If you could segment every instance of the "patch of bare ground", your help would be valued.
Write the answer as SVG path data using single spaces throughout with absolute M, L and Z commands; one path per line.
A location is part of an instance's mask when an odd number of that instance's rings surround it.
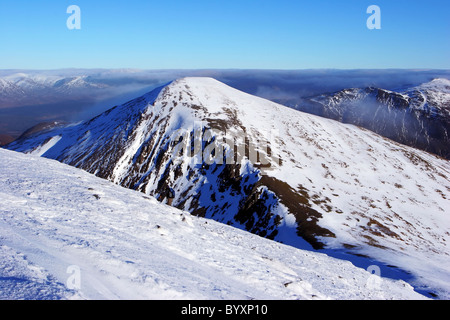
M 318 225 L 319 218 L 322 218 L 322 214 L 311 208 L 310 202 L 311 198 L 305 188 L 295 190 L 287 183 L 270 176 L 263 176 L 259 182 L 277 195 L 281 203 L 288 208 L 289 212 L 295 216 L 298 225 L 297 230 L 297 234 L 307 241 L 316 249 L 321 249 L 325 245 L 316 239 L 318 237 L 335 237 L 335 234 L 328 230 Z

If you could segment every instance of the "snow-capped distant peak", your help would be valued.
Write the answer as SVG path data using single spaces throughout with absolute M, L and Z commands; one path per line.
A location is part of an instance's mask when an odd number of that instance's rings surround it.
M 437 90 L 450 92 L 450 81 L 449 79 L 441 78 L 436 78 L 431 81 L 427 83 L 422 84 L 419 86 L 417 87 L 428 88 L 433 88 Z

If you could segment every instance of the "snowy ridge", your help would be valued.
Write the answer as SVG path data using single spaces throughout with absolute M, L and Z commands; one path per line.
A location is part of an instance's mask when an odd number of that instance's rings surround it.
M 442 78 L 438 78 L 431 81 L 432 82 L 425 83 L 407 90 L 405 94 L 412 97 L 412 100 L 416 100 L 412 105 L 414 109 L 421 111 L 427 111 L 437 116 L 450 117 L 450 80 Z
M 399 144 L 364 129 L 300 112 L 241 92 L 210 78 L 183 78 L 157 89 L 146 95 L 114 108 L 87 122 L 38 134 L 10 144 L 9 149 L 30 153 L 46 150 L 42 155 L 77 167 L 126 187 L 158 198 L 169 185 L 176 190 L 174 206 L 195 215 L 213 219 L 299 248 L 345 250 L 355 254 L 364 255 L 409 272 L 414 278 L 414 285 L 421 289 L 435 293 L 441 298 L 449 296 L 450 275 L 446 267 L 450 261 L 448 248 L 450 224 L 448 216 L 450 185 L 450 166 L 448 161 L 425 152 Z M 270 167 L 262 167 L 247 157 L 234 164 L 206 163 L 198 153 L 191 157 L 175 152 L 180 143 L 193 140 L 195 150 L 195 134 L 207 134 L 199 129 L 214 129 L 216 133 L 201 140 L 200 150 L 219 150 L 224 141 L 221 135 L 244 135 L 251 140 L 270 141 L 271 153 L 281 161 L 270 161 Z M 261 150 L 260 158 L 270 158 L 268 150 Z M 224 144 L 225 154 L 232 150 Z
M 0 298 L 5 299 L 393 299 L 424 299 L 408 283 L 378 277 L 345 261 L 331 258 L 323 254 L 301 250 L 265 239 L 223 224 L 193 216 L 186 212 L 159 203 L 154 199 L 139 192 L 126 189 L 82 171 L 51 160 L 0 149 L 0 194 L 2 201 L 0 227 Z M 69 288 L 72 269 L 79 270 L 79 285 Z
M 346 89 L 330 94 L 324 94 L 304 100 L 294 108 L 296 109 L 346 123 L 354 124 L 368 129 L 395 141 L 436 154 L 450 160 L 450 79 L 438 78 L 429 82 L 410 88 L 402 88 L 395 91 L 371 87 Z

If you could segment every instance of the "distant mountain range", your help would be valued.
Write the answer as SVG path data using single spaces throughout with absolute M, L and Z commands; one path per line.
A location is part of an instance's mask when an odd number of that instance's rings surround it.
M 109 87 L 107 84 L 94 82 L 89 76 L 78 76 L 62 78 L 60 77 L 36 76 L 31 76 L 20 73 L 10 77 L 0 78 L 0 104 L 2 108 L 6 108 L 20 104 L 41 104 L 50 102 L 54 102 L 55 98 L 63 95 L 67 98 L 72 96 L 78 98 L 80 95 L 85 96 L 91 95 L 93 90 L 105 89 Z
M 86 119 L 105 110 L 111 105 L 123 102 L 148 91 L 150 86 L 155 83 L 150 80 L 141 82 L 137 79 L 131 80 L 125 76 L 118 81 L 113 77 L 116 73 L 110 72 L 109 77 L 94 76 L 94 71 L 70 71 L 56 73 L 50 72 L 19 72 L 7 74 L 0 78 L 0 146 L 17 138 L 26 130 L 43 122 L 64 121 L 68 122 Z
M 58 123 L 33 130 L 6 147 L 11 150 L 35 154 L 71 165 L 131 189 L 137 190 L 167 202 L 169 187 L 174 191 L 173 206 L 196 215 L 216 220 L 295 247 L 325 250 L 339 250 L 365 256 L 403 269 L 417 277 L 415 285 L 442 296 L 449 297 L 450 276 L 446 267 L 449 261 L 449 221 L 450 165 L 448 161 L 424 151 L 395 142 L 364 128 L 309 114 L 239 91 L 211 78 L 180 78 L 130 101 L 112 108 L 89 120 L 69 125 Z M 333 115 L 341 115 L 342 121 L 355 115 L 354 109 L 340 113 L 339 105 L 352 106 L 351 102 L 369 101 L 375 104 L 387 122 L 390 112 L 421 114 L 419 119 L 438 119 L 446 114 L 447 104 L 438 108 L 437 101 L 447 101 L 446 93 L 438 94 L 435 89 L 447 85 L 445 80 L 439 80 L 413 90 L 407 95 L 379 89 L 357 89 L 311 98 L 308 102 Z

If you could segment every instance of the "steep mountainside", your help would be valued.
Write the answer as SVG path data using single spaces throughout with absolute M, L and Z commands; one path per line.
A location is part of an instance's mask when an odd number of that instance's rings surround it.
M 436 79 L 428 83 L 396 92 L 372 87 L 347 89 L 331 94 L 324 94 L 304 100 L 295 106 L 296 109 L 336 120 L 361 126 L 398 142 L 433 153 L 450 160 L 450 79 Z
M 265 239 L 223 224 L 193 216 L 186 212 L 159 203 L 153 198 L 132 190 L 126 189 L 75 168 L 47 159 L 0 149 L 0 257 L 0 300 L 109 299 L 150 299 L 165 300 L 226 299 L 230 300 L 359 299 L 426 299 L 405 282 L 377 276 L 348 262 L 329 257 L 323 254 L 301 250 Z M 174 315 L 179 315 L 180 310 L 163 310 Z
M 262 236 L 302 248 L 344 248 L 350 252 L 369 256 L 385 263 L 403 268 L 417 277 L 418 284 L 445 296 L 450 278 L 446 265 L 450 262 L 448 248 L 450 224 L 448 216 L 450 186 L 448 161 L 429 154 L 391 141 L 368 130 L 300 112 L 238 91 L 210 78 L 183 78 L 124 104 L 115 107 L 89 121 L 47 131 L 8 144 L 8 149 L 41 155 L 72 165 L 131 189 L 138 190 L 166 201 L 167 187 L 175 189 L 174 206 L 192 213 L 232 225 Z M 430 261 L 426 267 L 413 263 L 423 259 Z

